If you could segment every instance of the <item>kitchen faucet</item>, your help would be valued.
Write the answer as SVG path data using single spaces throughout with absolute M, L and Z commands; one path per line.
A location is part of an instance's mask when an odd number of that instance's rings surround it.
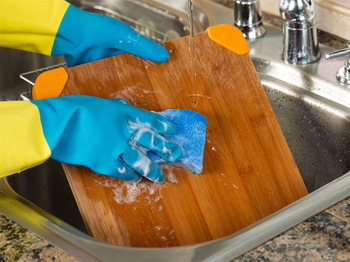
M 281 55 L 282 60 L 286 61 L 293 64 L 308 64 L 316 61 L 321 57 L 318 44 L 317 33 L 315 18 L 314 4 L 313 4 L 312 0 L 280 0 L 280 12 L 283 22 L 283 37 Z
M 320 58 L 320 54 L 317 37 L 317 31 L 315 21 L 315 14 L 313 0 L 280 0 L 280 12 L 283 23 L 283 37 L 281 55 L 282 60 L 286 61 L 293 64 L 305 64 L 315 62 Z M 234 25 L 240 29 L 247 40 L 253 40 L 263 36 L 266 31 L 263 25 L 262 18 L 262 11 L 260 5 L 260 0 L 235 0 L 234 5 Z

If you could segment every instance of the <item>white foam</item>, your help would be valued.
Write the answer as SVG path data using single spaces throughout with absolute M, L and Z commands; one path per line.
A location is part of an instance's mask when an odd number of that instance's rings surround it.
M 125 183 L 123 187 L 117 187 L 113 188 L 114 198 L 115 201 L 120 204 L 127 203 L 131 203 L 135 201 L 136 201 L 137 196 L 141 193 L 141 191 L 139 187 L 137 187 L 136 183 Z
M 143 176 L 147 177 L 149 174 L 150 170 L 151 160 L 146 156 L 141 153 L 139 153 L 139 157 L 137 161 L 133 164 L 133 169 L 136 170 L 142 170 L 143 174 Z
M 114 196 L 113 197 L 114 201 L 119 204 L 131 204 L 137 202 L 141 202 L 148 205 L 151 205 L 158 202 L 162 199 L 161 193 L 162 189 L 167 187 L 174 183 L 179 183 L 174 172 L 174 166 L 166 166 L 162 168 L 165 175 L 165 181 L 159 184 L 146 181 L 139 183 L 134 183 L 107 176 L 99 175 L 94 175 L 94 180 L 99 184 L 105 187 L 111 188 Z M 158 205 L 158 212 L 161 212 L 164 208 L 162 205 Z
M 163 236 L 160 238 L 164 241 L 167 241 L 169 239 L 165 236 Z
M 128 123 L 130 128 L 133 130 L 145 129 L 150 130 L 151 128 L 151 124 L 147 122 L 141 122 L 137 116 L 136 121 L 137 122 L 129 121 Z
M 134 90 L 138 88 L 139 88 L 140 84 L 136 84 L 138 85 L 130 86 L 125 86 L 124 88 L 119 90 L 115 92 L 110 94 L 109 97 L 110 98 L 121 98 L 125 99 L 131 103 L 132 105 L 136 105 L 136 101 L 134 98 Z
M 145 98 L 145 94 L 146 95 L 150 93 L 163 93 L 159 90 L 157 90 L 157 91 L 145 89 L 141 83 L 137 83 L 136 85 L 126 86 L 123 87 L 115 92 L 110 94 L 108 98 L 119 99 L 121 98 L 127 100 L 130 104 L 134 106 L 138 106 L 137 99 L 136 101 L 135 97 L 144 98 L 149 102 L 152 103 L 154 98 L 149 97 Z
M 126 168 L 124 166 L 122 167 L 121 167 L 117 169 L 120 174 L 124 174 L 126 172 Z
M 167 131 L 168 129 L 168 124 L 167 123 L 162 121 L 159 119 L 156 120 L 161 123 L 164 127 L 164 130 Z
M 174 172 L 174 168 L 176 167 L 172 166 L 163 166 L 163 170 L 166 170 L 167 172 L 166 177 L 168 182 L 172 184 L 173 183 L 178 183 L 178 181 Z
M 165 138 L 160 135 L 156 134 L 156 132 L 151 129 L 151 124 L 147 122 L 143 123 L 138 119 L 136 119 L 136 122 L 130 121 L 128 121 L 129 126 L 131 130 L 136 130 L 133 136 L 131 141 L 135 142 L 134 145 L 138 143 L 142 137 L 144 135 L 147 133 L 151 134 L 151 139 L 148 150 L 161 150 L 159 151 L 165 154 L 170 153 L 171 153 L 171 150 L 166 146 L 166 142 Z M 158 118 L 157 120 L 162 124 L 163 124 L 165 130 L 169 129 L 168 128 L 168 125 L 162 121 L 161 122 Z M 156 146 L 155 143 L 155 137 L 157 137 L 157 141 L 161 141 L 162 142 L 161 146 Z M 140 150 L 145 153 L 146 153 L 147 150 Z M 182 141 L 183 144 L 186 141 Z M 139 145 L 137 148 L 140 149 Z
M 155 196 L 154 202 L 158 202 L 161 198 L 161 196 L 157 196 L 156 198 Z

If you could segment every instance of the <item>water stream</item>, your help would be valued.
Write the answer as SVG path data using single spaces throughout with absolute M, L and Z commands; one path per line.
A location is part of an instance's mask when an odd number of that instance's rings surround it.
M 195 108 L 198 104 L 197 84 L 196 79 L 197 74 L 196 69 L 195 48 L 194 30 L 193 15 L 193 0 L 188 0 L 188 17 L 190 33 L 189 48 L 191 64 L 191 71 L 192 87 L 192 91 L 190 95 L 192 98 L 192 103 Z

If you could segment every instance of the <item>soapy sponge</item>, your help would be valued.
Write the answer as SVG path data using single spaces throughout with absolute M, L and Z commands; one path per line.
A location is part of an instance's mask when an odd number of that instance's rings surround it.
M 177 133 L 172 136 L 165 137 L 167 141 L 178 144 L 182 149 L 182 156 L 174 162 L 168 162 L 150 151 L 146 154 L 159 165 L 173 165 L 185 168 L 197 174 L 202 173 L 203 165 L 204 149 L 206 137 L 206 126 L 207 122 L 204 116 L 194 111 L 182 109 L 172 109 L 159 112 L 159 113 L 177 125 Z

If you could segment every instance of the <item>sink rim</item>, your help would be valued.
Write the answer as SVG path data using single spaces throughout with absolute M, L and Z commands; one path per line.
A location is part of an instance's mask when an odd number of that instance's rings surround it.
M 0 179 L 0 202 L 1 212 L 18 223 L 75 257 L 79 259 L 93 261 L 117 259 L 124 260 L 129 260 L 132 256 L 133 261 L 142 261 L 147 260 L 162 261 L 171 257 L 175 257 L 182 261 L 196 261 L 206 259 L 206 261 L 226 261 L 237 257 L 283 232 L 312 216 L 322 211 L 340 201 L 350 196 L 350 171 L 340 177 L 280 210 L 233 234 L 219 239 L 192 245 L 175 247 L 159 248 L 147 248 L 118 246 L 97 240 L 85 234 L 59 219 L 49 214 L 23 198 L 11 189 L 5 178 Z M 32 217 L 29 221 L 28 217 Z

